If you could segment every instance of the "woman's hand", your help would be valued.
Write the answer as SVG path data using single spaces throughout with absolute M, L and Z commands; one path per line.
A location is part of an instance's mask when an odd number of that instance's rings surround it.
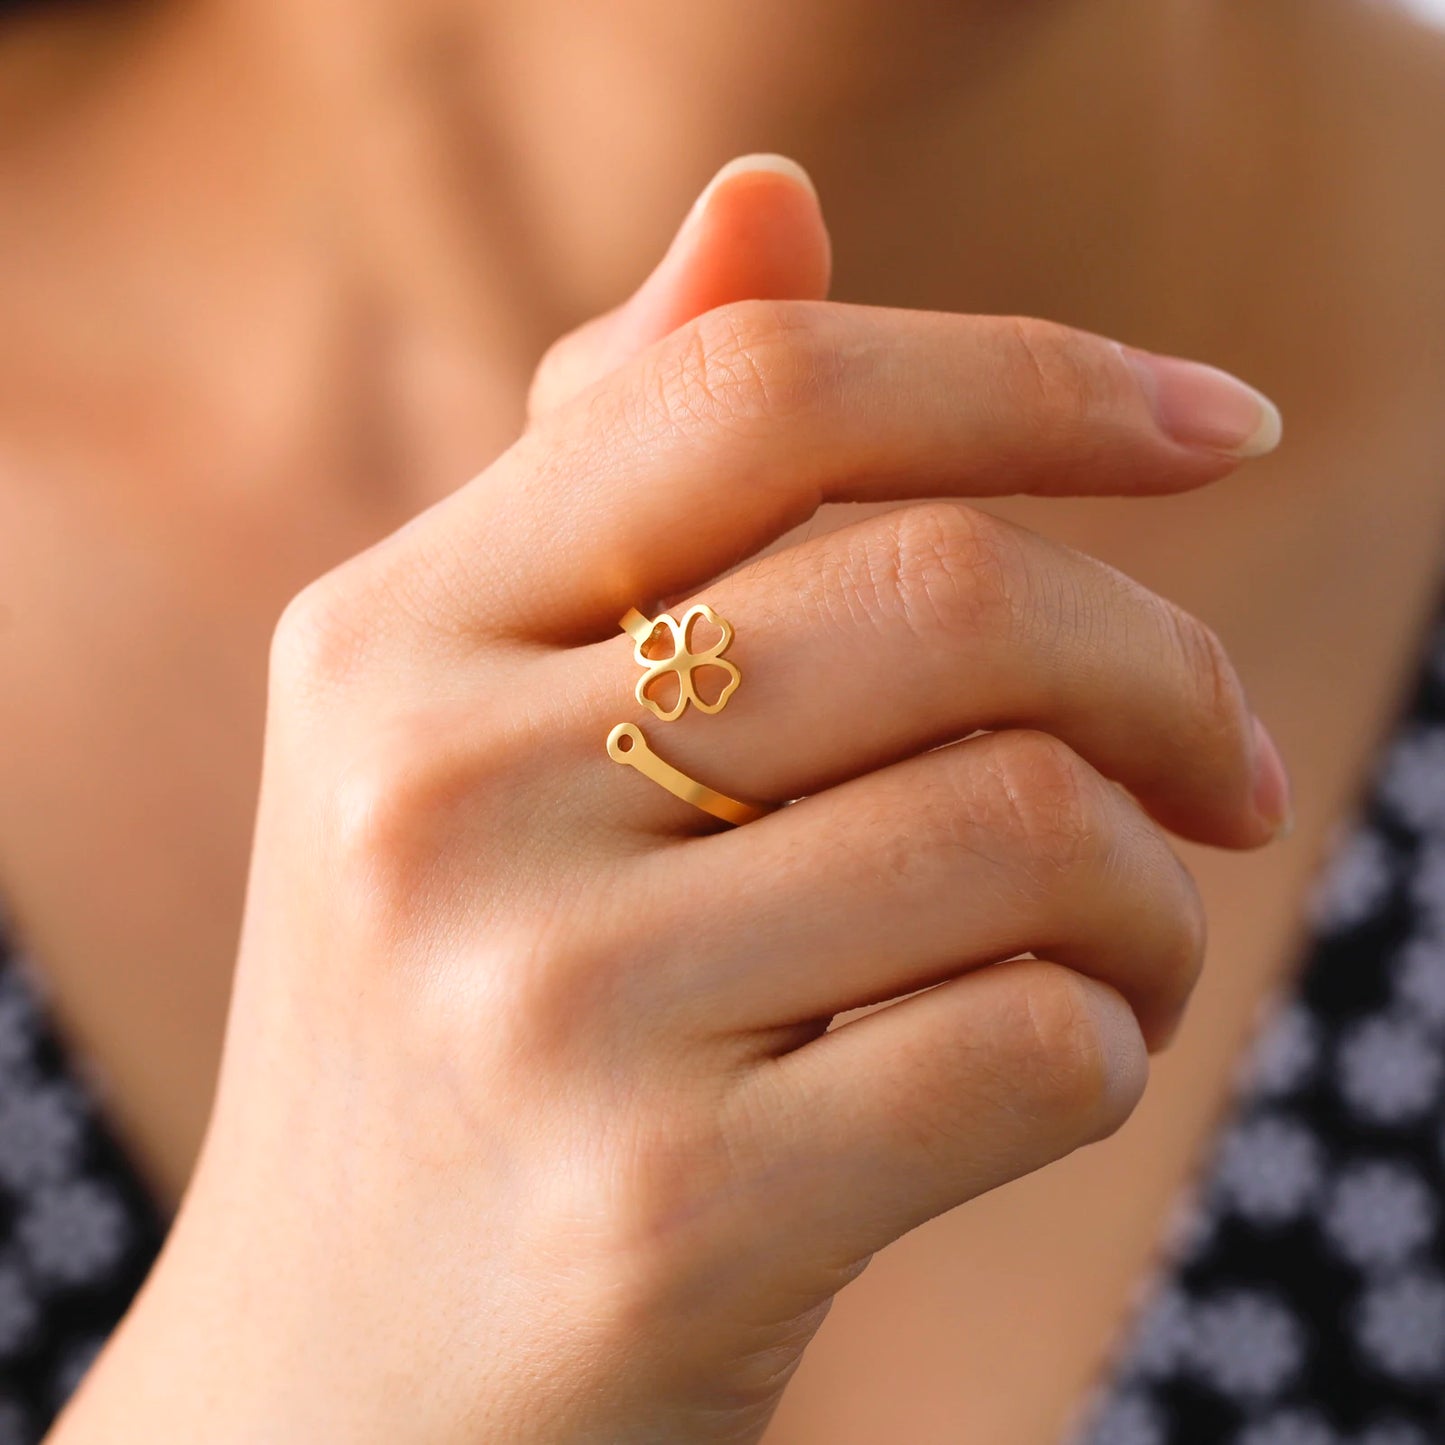
M 59 1437 L 104 1439 L 107 1420 L 157 1441 L 756 1442 L 832 1297 L 881 1247 L 926 1219 L 1112 1131 L 1144 1087 L 1147 1052 L 1173 1030 L 1199 967 L 1205 929 L 1196 892 L 1163 831 L 1237 849 L 1267 842 L 1286 811 L 1284 776 L 1217 641 L 1203 625 L 1109 568 L 955 500 L 1013 492 L 1162 494 L 1207 484 L 1271 441 L 1271 412 L 1237 382 L 1043 322 L 875 310 L 810 300 L 733 302 L 684 320 L 680 263 L 652 292 L 553 355 L 538 382 L 534 423 L 510 451 L 468 486 L 298 595 L 275 632 L 264 776 L 227 1056 L 206 1153 L 162 1263 Z M 638 672 L 619 615 L 704 600 L 733 624 L 742 685 L 723 713 L 658 724 L 632 698 Z M 681 769 L 738 798 L 800 802 L 731 830 L 607 757 L 604 738 L 626 720 Z M 910 502 L 729 572 L 827 500 Z M 816 280 L 777 284 L 805 293 L 826 283 L 826 242 L 807 193 L 774 173 L 749 206 L 798 210 Z M 836 1013 L 911 995 L 829 1031 Z

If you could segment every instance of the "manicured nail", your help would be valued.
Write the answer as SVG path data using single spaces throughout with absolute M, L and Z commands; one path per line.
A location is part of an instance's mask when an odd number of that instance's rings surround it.
M 668 256 L 684 252 L 694 231 L 707 211 L 713 197 L 721 187 L 742 176 L 759 174 L 783 176 L 802 186 L 816 198 L 816 189 L 808 173 L 795 161 L 785 156 L 766 153 L 739 156 L 720 168 L 697 197 L 679 227 L 668 249 Z
M 799 184 L 816 197 L 816 188 L 807 171 L 797 162 L 786 156 L 769 153 L 755 153 L 734 158 L 719 169 L 698 196 L 684 223 L 684 229 L 703 214 L 714 194 L 724 185 L 743 175 L 768 174 L 783 176 Z
M 1276 839 L 1287 837 L 1293 832 L 1295 823 L 1288 774 L 1276 745 L 1260 720 L 1256 716 L 1253 721 L 1254 737 L 1254 762 L 1253 803 L 1258 814 L 1271 829 Z
M 817 193 L 810 176 L 797 162 L 785 156 L 766 153 L 739 156 L 720 168 L 698 195 L 677 229 L 663 256 L 641 287 L 665 287 L 674 268 L 684 263 L 713 198 L 722 187 L 745 176 L 781 176 L 804 188 L 816 201 Z
M 1162 430 L 1182 445 L 1205 448 L 1243 459 L 1256 458 L 1275 450 L 1281 438 L 1282 426 L 1279 410 L 1269 398 L 1226 371 L 1205 364 L 1120 346 L 1122 353 L 1136 373 Z

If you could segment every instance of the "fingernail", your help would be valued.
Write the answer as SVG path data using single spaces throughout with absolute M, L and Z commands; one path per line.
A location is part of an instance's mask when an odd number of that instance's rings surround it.
M 712 197 L 721 186 L 742 175 L 763 173 L 784 176 L 799 184 L 816 197 L 817 191 L 809 174 L 798 162 L 784 155 L 769 153 L 755 153 L 734 158 L 719 169 L 698 196 L 684 224 L 684 228 L 704 212 Z
M 1201 363 L 1160 355 L 1121 345 L 1121 352 L 1138 376 L 1161 429 L 1179 444 L 1208 449 L 1242 459 L 1260 457 L 1276 449 L 1283 427 L 1279 410 L 1269 398 L 1226 371 Z
M 1294 818 L 1289 777 L 1277 747 L 1261 721 L 1256 716 L 1253 720 L 1254 739 L 1253 805 L 1276 839 L 1288 837 L 1294 830 Z
M 641 283 L 631 302 L 646 309 L 646 301 L 639 299 L 650 293 L 667 293 L 678 266 L 686 266 L 701 223 L 720 188 L 747 175 L 783 177 L 804 188 L 817 201 L 817 192 L 807 172 L 795 161 L 783 155 L 759 153 L 737 157 L 720 168 L 695 199 L 650 275 Z

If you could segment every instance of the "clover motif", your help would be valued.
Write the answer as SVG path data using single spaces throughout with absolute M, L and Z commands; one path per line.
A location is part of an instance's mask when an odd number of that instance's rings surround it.
M 640 626 L 633 631 L 635 661 L 646 670 L 634 688 L 637 700 L 660 720 L 671 721 L 680 717 L 690 703 L 705 714 L 714 714 L 722 710 L 740 682 L 740 674 L 736 666 L 722 655 L 733 640 L 733 628 L 707 604 L 697 604 L 687 610 L 680 620 L 667 613 L 660 614 L 643 631 Z M 724 685 L 716 698 L 710 703 L 698 694 L 695 679 L 697 674 L 708 668 L 717 668 L 727 675 Z M 701 651 L 692 649 L 692 634 L 699 619 L 717 628 L 720 635 L 716 642 Z M 648 693 L 665 677 L 676 677 L 678 696 L 671 707 L 666 707 Z M 650 657 L 645 651 L 664 630 L 671 645 L 670 653 L 663 658 Z

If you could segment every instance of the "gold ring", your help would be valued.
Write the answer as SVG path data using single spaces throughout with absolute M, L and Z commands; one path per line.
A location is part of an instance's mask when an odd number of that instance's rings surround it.
M 722 711 L 742 680 L 737 666 L 723 656 L 734 637 L 733 627 L 705 603 L 691 606 L 679 619 L 665 612 L 652 619 L 630 607 L 618 623 L 634 640 L 634 659 L 645 670 L 635 687 L 636 700 L 662 721 L 677 720 L 690 704 L 706 715 Z M 630 723 L 619 723 L 609 733 L 606 744 L 608 755 L 617 763 L 632 767 L 682 800 L 734 825 L 755 821 L 774 809 L 740 802 L 691 778 L 653 752 L 639 728 Z M 704 668 L 716 668 L 723 674 L 723 685 L 714 701 L 706 702 L 696 690 L 695 673 Z M 675 677 L 679 695 L 673 705 L 667 708 L 648 694 L 649 688 L 661 678 Z M 699 619 L 718 629 L 719 639 L 707 649 L 694 650 L 691 635 Z M 667 655 L 653 658 L 645 650 L 662 631 L 671 643 Z
M 653 752 L 638 727 L 630 723 L 620 723 L 608 735 L 606 745 L 608 754 L 615 762 L 632 767 L 679 798 L 724 821 L 737 825 L 755 821 L 775 809 L 745 803 L 718 792 L 683 773 Z
M 709 716 L 722 711 L 742 680 L 737 665 L 722 656 L 734 638 L 733 628 L 707 604 L 690 606 L 680 620 L 665 612 L 650 620 L 635 608 L 629 608 L 618 624 L 634 639 L 634 659 L 645 671 L 634 688 L 637 701 L 664 722 L 678 719 L 690 704 Z M 715 700 L 707 703 L 696 691 L 694 679 L 696 672 L 713 667 L 724 675 L 723 686 Z M 665 676 L 676 677 L 678 700 L 668 709 L 647 694 L 649 687 Z M 690 643 L 697 621 L 706 621 L 719 631 L 719 639 L 709 647 L 696 652 Z M 666 657 L 650 658 L 644 650 L 661 630 L 667 634 L 672 648 Z

